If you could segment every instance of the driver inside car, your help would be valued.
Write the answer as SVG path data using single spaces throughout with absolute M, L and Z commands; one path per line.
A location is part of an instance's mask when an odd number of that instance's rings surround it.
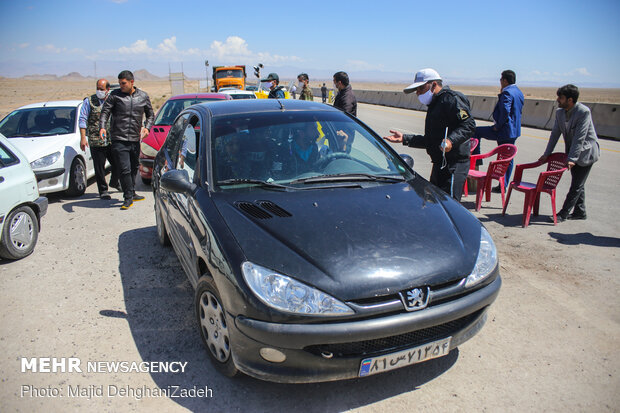
M 307 122 L 292 129 L 293 134 L 290 146 L 291 161 L 288 168 L 298 175 L 312 170 L 314 165 L 319 158 L 319 151 L 316 142 L 319 137 L 317 127 L 315 122 Z

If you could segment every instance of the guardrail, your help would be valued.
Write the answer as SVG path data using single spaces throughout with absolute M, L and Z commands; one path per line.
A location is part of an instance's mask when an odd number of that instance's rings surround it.
M 414 94 L 406 94 L 402 92 L 365 90 L 353 90 L 358 102 L 416 110 L 426 111 L 426 106 L 421 104 Z M 620 104 L 581 102 L 590 108 L 597 133 L 600 137 L 606 137 L 620 140 Z M 522 117 L 522 125 L 549 130 L 553 127 L 557 105 L 557 101 L 537 99 L 525 99 Z M 466 95 L 470 102 L 472 115 L 477 119 L 488 121 L 492 121 L 492 112 L 497 102 L 498 97 Z M 313 95 L 317 98 L 321 96 L 320 88 L 312 88 Z

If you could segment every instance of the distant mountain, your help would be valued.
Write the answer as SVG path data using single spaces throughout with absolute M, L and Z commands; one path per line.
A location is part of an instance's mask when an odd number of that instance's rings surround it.
M 28 80 L 58 80 L 58 76 L 53 74 L 45 74 L 41 75 L 37 74 L 32 74 L 34 75 L 26 75 L 22 77 L 21 78 L 21 79 Z
M 89 78 L 85 77 L 79 73 L 77 72 L 71 72 L 67 74 L 58 78 L 58 80 L 63 80 L 76 81 L 88 79 Z
M 150 81 L 163 80 L 168 79 L 164 77 L 160 77 L 152 74 L 145 69 L 141 69 L 133 72 L 135 80 L 138 81 Z

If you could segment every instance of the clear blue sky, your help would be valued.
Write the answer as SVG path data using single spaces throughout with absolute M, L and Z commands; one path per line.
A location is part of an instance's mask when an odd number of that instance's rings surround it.
M 211 64 L 265 64 L 267 70 L 290 76 L 304 69 L 313 77 L 327 78 L 337 70 L 346 70 L 352 78 L 393 81 L 411 81 L 415 70 L 433 66 L 445 79 L 460 83 L 497 83 L 501 70 L 509 68 L 516 71 L 518 83 L 568 84 L 620 87 L 620 0 L 562 1 L 549 0 L 493 1 L 315 1 L 293 2 L 286 1 L 132 0 L 0 0 L 0 76 L 49 73 L 61 75 L 74 71 L 93 76 L 96 67 L 99 75 L 117 74 L 122 69 L 138 70 L 144 68 L 160 76 L 182 68 L 192 77 L 205 74 L 204 60 L 208 59 Z

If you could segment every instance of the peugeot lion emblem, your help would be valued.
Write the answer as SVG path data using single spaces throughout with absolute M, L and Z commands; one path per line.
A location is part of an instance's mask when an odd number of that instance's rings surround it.
M 426 308 L 429 299 L 429 295 L 430 287 L 422 287 L 420 288 L 415 288 L 399 292 L 399 295 L 407 311 L 414 311 Z

